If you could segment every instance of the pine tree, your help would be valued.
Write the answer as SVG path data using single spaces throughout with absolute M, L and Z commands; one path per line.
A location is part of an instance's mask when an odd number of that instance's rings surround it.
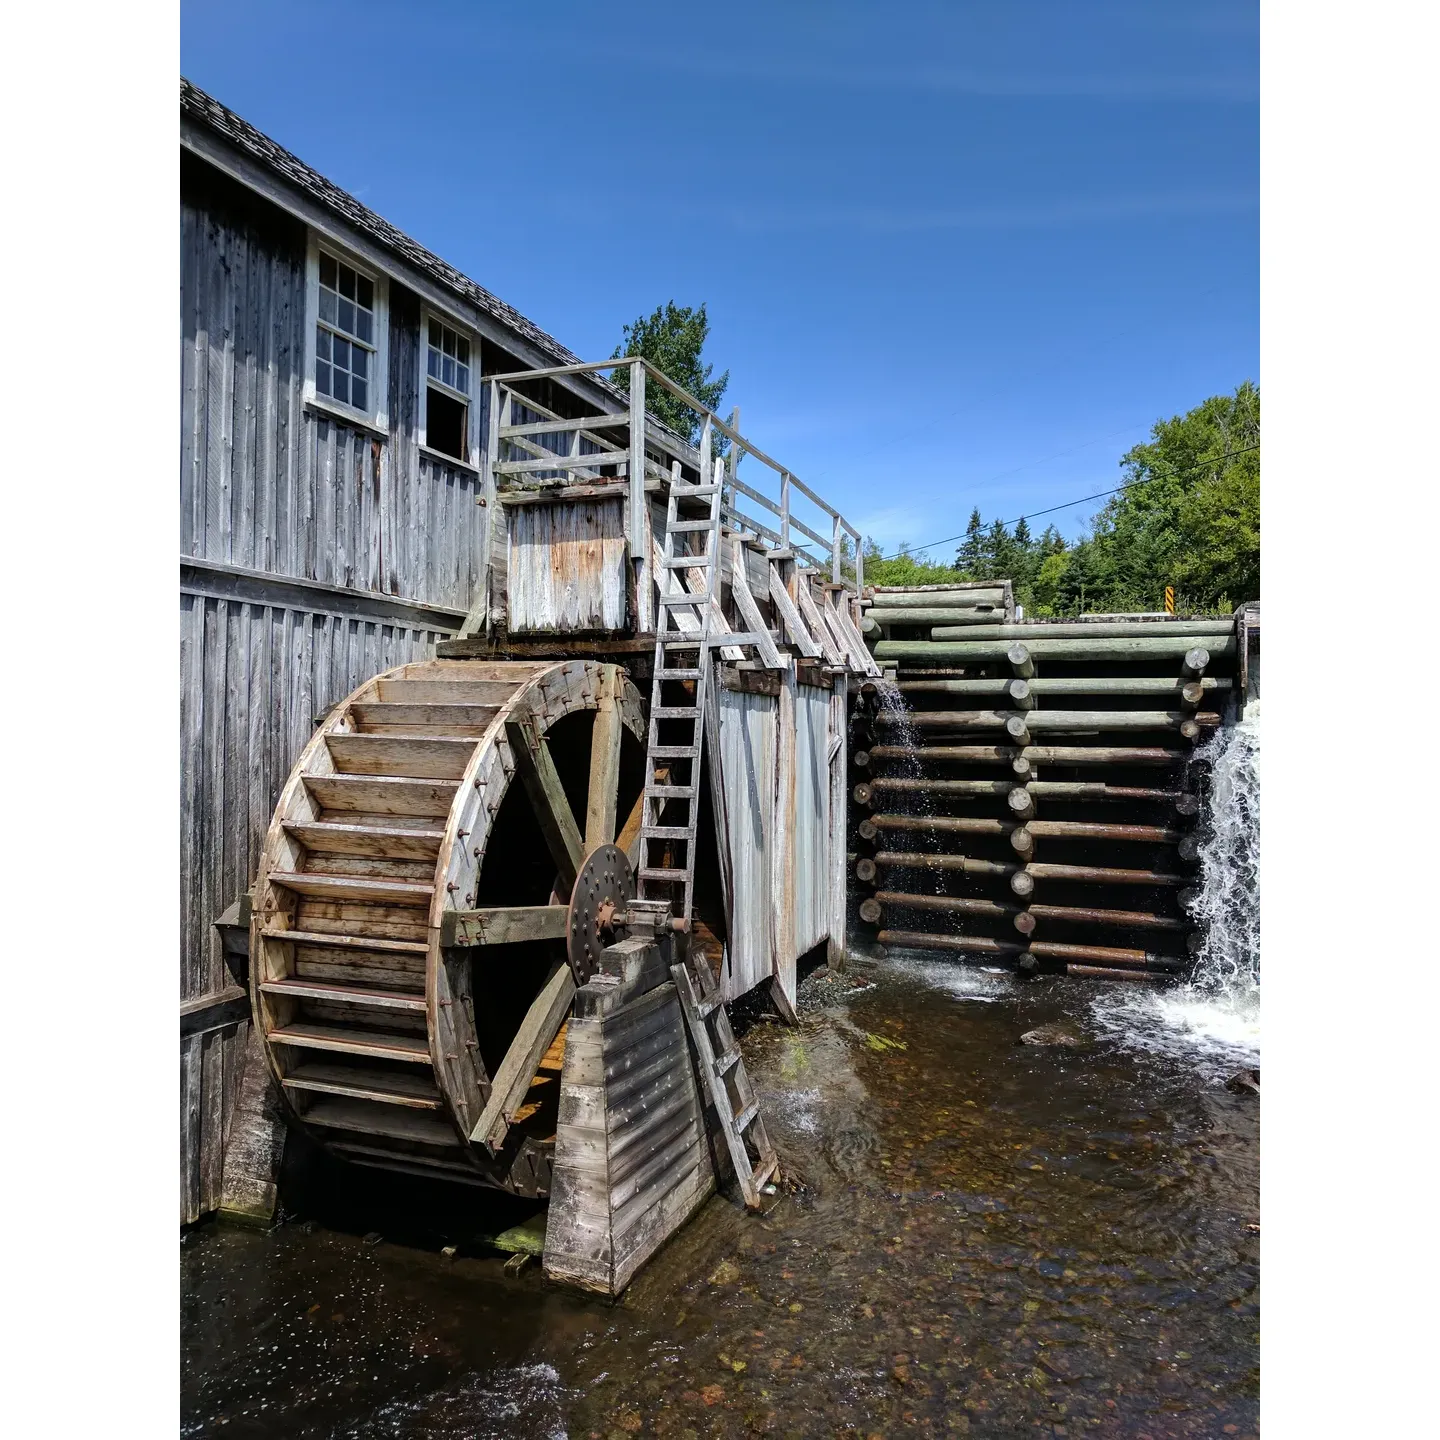
M 713 366 L 703 363 L 702 351 L 708 337 L 709 325 L 705 303 L 696 308 L 678 307 L 671 301 L 622 328 L 622 341 L 610 357 L 641 356 L 713 411 L 717 410 L 728 384 L 729 370 L 712 379 Z M 646 409 L 694 445 L 698 440 L 702 422 L 700 416 L 683 402 L 657 385 L 646 386 Z M 621 369 L 612 375 L 613 383 L 628 393 L 629 371 Z
M 984 527 L 979 508 L 975 507 L 972 511 L 963 540 L 957 551 L 956 566 L 970 579 L 983 579 L 989 577 L 982 573 L 986 556 Z

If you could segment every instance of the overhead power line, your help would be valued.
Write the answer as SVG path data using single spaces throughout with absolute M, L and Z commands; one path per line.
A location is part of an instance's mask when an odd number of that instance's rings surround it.
M 1115 487 L 1003 522 L 1007 526 L 1037 518 L 1092 500 L 1150 483 L 1157 479 L 1180 478 L 1219 462 L 1258 450 L 1261 446 L 1257 443 L 1205 459 L 1189 467 L 1162 475 L 1153 475 Z M 964 538 L 967 531 L 920 546 L 877 557 L 881 560 L 897 559 L 904 555 L 915 555 Z

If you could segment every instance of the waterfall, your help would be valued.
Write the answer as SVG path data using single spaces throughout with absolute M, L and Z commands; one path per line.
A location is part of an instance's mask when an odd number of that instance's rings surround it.
M 1203 944 L 1188 982 L 1163 991 L 1124 995 L 1110 988 L 1093 1000 L 1092 1013 L 1100 1030 L 1126 1045 L 1194 1064 L 1214 1081 L 1222 1081 L 1238 1067 L 1259 1065 L 1260 1029 L 1259 792 L 1260 776 L 1260 704 L 1254 700 L 1238 725 L 1221 728 L 1194 757 L 1211 767 L 1208 808 L 1203 822 L 1200 881 L 1191 912 L 1201 930 Z
M 1193 990 L 1243 1006 L 1258 1006 L 1260 979 L 1259 833 L 1260 821 L 1260 703 L 1252 701 L 1241 724 L 1217 731 L 1196 757 L 1212 765 L 1207 831 L 1201 853 L 1201 883 L 1191 913 L 1202 930 L 1203 941 L 1191 982 Z

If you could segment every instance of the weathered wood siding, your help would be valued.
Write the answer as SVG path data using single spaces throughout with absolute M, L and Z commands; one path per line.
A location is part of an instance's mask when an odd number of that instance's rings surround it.
M 717 693 L 719 720 L 721 780 L 725 787 L 726 817 L 732 879 L 731 918 L 721 990 L 728 1001 L 738 997 L 773 974 L 772 844 L 776 778 L 776 698 L 721 688 Z
M 793 962 L 827 937 L 829 932 L 828 891 L 830 783 L 828 752 L 830 691 L 802 684 L 796 688 L 793 777 L 795 830 L 791 890 L 793 910 Z
M 835 904 L 833 897 L 836 841 L 831 816 L 837 785 L 830 748 L 837 733 L 842 739 L 838 760 L 843 767 L 844 698 L 835 704 L 830 690 L 798 682 L 793 675 L 781 679 L 778 697 L 718 688 L 720 778 L 724 788 L 725 828 L 732 889 L 726 959 L 721 981 L 724 998 L 732 1000 L 773 976 L 793 1003 L 797 959 L 831 936 Z
M 370 620 L 181 592 L 181 1000 L 220 993 L 231 981 L 212 922 L 252 884 L 259 853 L 280 789 L 318 718 L 364 680 L 390 666 L 430 657 L 441 633 Z M 215 1208 L 219 1198 L 223 1138 L 243 1063 L 246 1024 L 191 1037 L 182 1043 L 182 1221 L 189 1222 Z
M 478 472 L 438 460 L 418 447 L 419 303 L 397 283 L 390 284 L 388 439 L 306 410 L 303 399 L 305 343 L 305 236 L 299 227 L 266 212 L 259 201 L 241 215 L 229 208 L 234 198 L 222 188 L 181 198 L 181 555 L 466 611 L 480 572 L 486 512 L 478 503 Z
M 429 657 L 469 606 L 482 562 L 486 510 L 478 505 L 479 473 L 421 452 L 417 441 L 420 302 L 392 278 L 389 290 L 389 436 L 339 422 L 304 406 L 306 232 L 265 202 L 189 160 L 182 166 L 180 371 L 181 714 L 181 999 L 214 995 L 231 983 L 211 923 L 251 885 L 258 852 L 281 786 L 320 714 L 382 668 Z M 241 1022 L 182 1041 L 181 1220 L 192 1221 L 218 1204 L 224 1135 L 243 1063 L 247 1025 Z M 375 613 L 381 597 L 395 597 L 394 614 Z M 359 593 L 358 598 L 328 594 L 315 585 Z
M 509 515 L 509 577 L 510 627 L 513 631 L 551 633 L 620 630 L 625 622 L 626 601 L 625 540 L 621 499 L 512 506 Z

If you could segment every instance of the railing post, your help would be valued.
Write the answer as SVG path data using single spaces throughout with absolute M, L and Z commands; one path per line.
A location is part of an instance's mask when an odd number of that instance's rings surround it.
M 831 563 L 832 569 L 832 582 L 837 584 L 841 583 L 841 564 L 842 552 L 841 537 L 842 533 L 840 516 L 836 515 L 833 522 Z
M 780 525 L 781 548 L 789 548 L 790 542 L 789 532 L 790 518 L 790 473 L 782 470 L 781 483 L 781 502 Z
M 636 633 L 647 633 L 653 629 L 653 602 L 651 594 L 650 535 L 649 515 L 645 487 L 645 363 L 637 358 L 630 366 L 630 402 L 629 495 L 627 535 L 636 585 Z
M 738 475 L 738 467 L 742 453 L 740 448 L 732 439 L 731 446 L 731 458 L 727 473 L 725 488 L 722 494 L 722 517 L 727 506 L 732 512 L 736 504 L 736 494 L 733 483 L 734 478 Z M 741 410 L 739 405 L 734 405 L 727 421 L 730 428 L 737 436 L 740 432 L 740 424 Z
M 863 537 L 857 537 L 856 542 L 856 593 L 858 597 L 863 593 Z

